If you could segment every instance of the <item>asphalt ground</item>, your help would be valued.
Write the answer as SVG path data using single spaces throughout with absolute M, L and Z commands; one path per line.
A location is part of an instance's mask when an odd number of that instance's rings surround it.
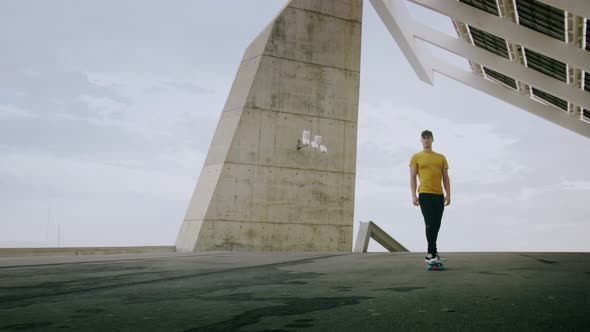
M 0 258 L 0 331 L 441 331 L 590 331 L 590 253 L 446 253 L 445 271 L 427 271 L 422 253 L 380 253 L 358 254 L 318 253 L 263 253 L 209 252 L 210 253 L 8 258 Z

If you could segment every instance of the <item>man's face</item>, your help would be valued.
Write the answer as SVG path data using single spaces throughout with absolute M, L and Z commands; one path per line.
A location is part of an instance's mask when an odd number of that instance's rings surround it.
M 433 139 L 432 136 L 422 136 L 421 141 L 424 148 L 431 148 L 432 146 Z

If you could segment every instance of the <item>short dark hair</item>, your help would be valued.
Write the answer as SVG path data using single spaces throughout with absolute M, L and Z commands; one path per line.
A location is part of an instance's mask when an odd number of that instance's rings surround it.
M 423 132 L 422 130 L 421 137 L 425 138 L 423 137 L 433 137 L 433 133 L 429 130 L 424 130 Z

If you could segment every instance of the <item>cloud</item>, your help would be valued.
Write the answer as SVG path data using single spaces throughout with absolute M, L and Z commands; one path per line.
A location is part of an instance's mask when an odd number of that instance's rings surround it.
M 563 179 L 561 184 L 561 188 L 565 190 L 569 190 L 582 191 L 582 192 L 586 191 L 590 191 L 590 181 L 575 181 Z
M 5 118 L 3 119 L 12 118 L 27 118 L 34 117 L 34 115 L 30 112 L 20 108 L 12 106 L 13 105 L 0 105 L 0 119 Z
M 85 96 L 110 100 L 114 103 L 129 104 L 131 101 L 117 93 L 112 87 L 101 85 L 91 81 L 86 73 L 48 69 L 39 69 L 23 68 L 19 70 L 13 70 L 0 76 L 0 102 L 11 105 L 31 113 L 47 116 L 58 113 L 73 113 L 89 111 L 88 107 L 80 97 Z
M 212 91 L 201 87 L 195 84 L 195 83 L 183 81 L 168 81 L 164 83 L 168 85 L 171 87 L 179 90 L 183 90 L 189 93 L 196 94 L 207 93 L 211 93 Z
M 26 197 L 27 193 L 43 192 L 43 195 L 64 197 L 73 196 L 95 198 L 107 198 L 122 193 L 133 193 L 165 199 L 185 199 L 184 195 L 178 193 L 177 188 L 185 186 L 187 182 L 191 183 L 196 175 L 167 172 L 163 170 L 157 170 L 145 169 L 123 164 L 111 163 L 107 160 L 103 162 L 87 161 L 54 156 L 50 154 L 41 154 L 27 155 L 20 153 L 3 153 L 0 159 L 0 176 L 5 184 L 10 184 L 13 188 L 18 186 L 25 188 L 20 193 Z M 36 187 L 39 190 L 28 190 Z M 8 195 L 16 195 L 16 192 Z
M 519 176 L 523 166 L 516 160 L 507 158 L 506 149 L 516 141 L 497 132 L 494 126 L 484 123 L 463 123 L 451 121 L 441 115 L 429 113 L 419 109 L 402 107 L 385 102 L 381 104 L 371 104 L 361 103 L 358 139 L 358 158 L 359 176 L 372 176 L 376 185 L 399 183 L 399 179 L 406 183 L 408 176 L 408 163 L 412 155 L 422 149 L 419 134 L 424 129 L 431 129 L 435 135 L 434 150 L 443 153 L 447 158 L 455 183 L 478 184 L 503 183 Z M 362 169 L 369 169 L 372 171 L 364 173 Z
M 115 161 L 119 164 L 141 167 L 188 171 L 200 166 L 199 158 L 205 155 L 222 108 L 223 98 L 215 93 L 197 94 L 186 90 L 190 87 L 196 90 L 196 85 L 182 81 L 167 81 L 163 83 L 159 77 L 114 76 L 106 74 L 89 73 L 81 80 L 77 80 L 81 87 L 69 89 L 62 88 L 62 107 L 57 107 L 53 101 L 57 99 L 41 95 L 38 104 L 47 103 L 47 112 L 42 114 L 8 105 L 2 106 L 0 114 L 4 119 L 0 124 L 0 149 L 26 154 L 35 153 L 44 154 L 48 153 L 73 159 L 92 160 L 100 163 L 106 160 Z M 107 89 L 109 93 L 98 93 L 86 94 L 89 81 L 100 90 Z M 146 93 L 150 87 L 166 87 Z M 197 105 L 215 105 L 217 106 L 202 108 Z M 57 76 L 55 84 L 62 84 Z M 27 97 L 31 101 L 37 97 Z M 177 82 L 181 87 L 174 87 Z

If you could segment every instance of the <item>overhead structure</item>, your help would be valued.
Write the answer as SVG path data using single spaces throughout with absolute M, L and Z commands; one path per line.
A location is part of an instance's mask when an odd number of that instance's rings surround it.
M 583 0 L 560 1 L 556 0 L 370 0 L 373 6 L 420 79 L 429 84 L 433 85 L 433 72 L 437 72 L 505 101 L 586 137 L 590 138 L 590 37 L 588 19 L 590 12 L 590 1 Z M 412 18 L 406 5 L 408 1 L 447 16 L 451 19 L 457 34 L 455 37 L 433 29 Z M 465 58 L 469 62 L 470 72 L 434 57 L 425 50 L 424 43 L 430 44 Z

